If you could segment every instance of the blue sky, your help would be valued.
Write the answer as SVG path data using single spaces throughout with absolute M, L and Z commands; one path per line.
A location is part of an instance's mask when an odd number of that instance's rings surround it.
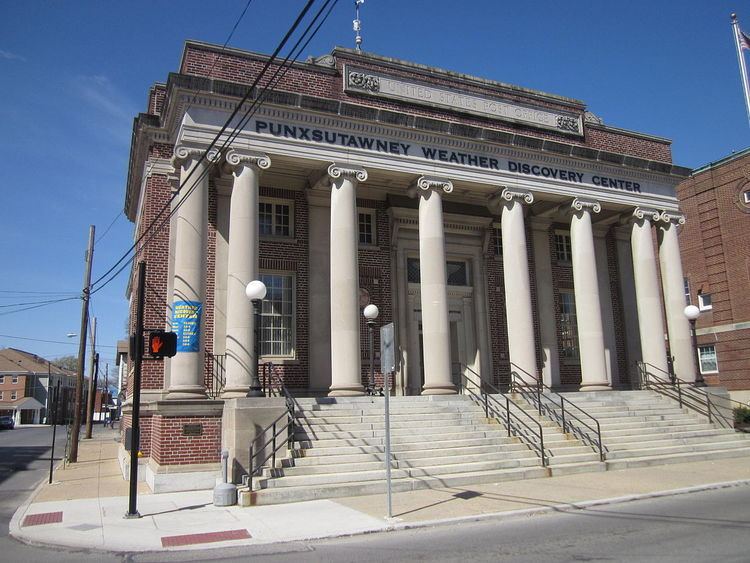
M 65 335 L 79 332 L 80 304 L 75 300 L 12 314 L 10 305 L 58 297 L 37 292 L 59 292 L 62 297 L 80 292 L 89 223 L 96 225 L 98 239 L 94 259 L 94 279 L 106 271 L 132 242 L 132 226 L 122 215 L 132 118 L 145 108 L 148 87 L 177 69 L 185 38 L 223 44 L 247 0 L 100 2 L 4 2 L 0 27 L 0 209 L 4 229 L 0 242 L 0 347 L 14 346 L 51 358 L 77 352 L 77 339 Z M 750 4 L 717 0 L 603 2 L 599 0 L 515 2 L 481 0 L 455 1 L 367 0 L 362 9 L 363 50 L 580 99 L 609 125 L 671 138 L 675 163 L 695 168 L 748 146 L 748 128 L 729 16 L 734 10 L 750 32 Z M 270 54 L 304 2 L 300 0 L 254 0 L 229 45 Z M 92 299 L 92 313 L 98 317 L 102 362 L 113 362 L 115 341 L 126 336 L 125 272 Z M 303 56 L 325 54 L 337 45 L 353 47 L 353 0 L 342 0 Z M 36 342 L 7 336 L 62 342 Z

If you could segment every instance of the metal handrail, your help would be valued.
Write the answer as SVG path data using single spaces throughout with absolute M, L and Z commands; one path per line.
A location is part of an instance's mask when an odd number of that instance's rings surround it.
M 678 402 L 680 408 L 687 408 L 707 417 L 710 423 L 716 423 L 725 428 L 734 428 L 734 420 L 728 421 L 726 417 L 714 403 L 710 394 L 699 387 L 693 382 L 688 382 L 670 374 L 670 380 L 657 377 L 649 370 L 665 371 L 649 363 L 639 361 L 637 364 L 642 387 L 657 392 L 662 395 Z M 720 400 L 741 405 L 740 402 L 727 398 L 723 398 Z
M 484 408 L 486 418 L 491 418 L 490 414 L 505 425 L 509 437 L 516 436 L 540 456 L 543 468 L 550 464 L 544 444 L 543 428 L 539 422 L 520 408 L 518 412 L 528 417 L 529 421 L 525 421 L 515 412 L 511 411 L 511 402 L 508 396 L 501 393 L 491 384 L 483 380 L 480 375 L 467 366 L 462 364 L 463 368 L 479 378 L 480 383 L 478 384 L 467 377 L 464 373 L 460 373 L 462 391 L 470 393 L 470 398 Z M 488 388 L 497 395 L 501 395 L 505 400 L 505 405 L 496 397 L 487 393 L 484 388 Z M 478 388 L 479 393 L 471 389 L 466 383 L 471 383 Z
M 225 385 L 226 358 L 226 354 L 214 354 L 210 352 L 205 352 L 205 368 L 208 373 L 206 384 L 208 396 L 212 399 L 217 399 L 221 394 Z
M 271 430 L 271 435 L 258 449 L 255 453 L 255 444 L 251 441 L 249 447 L 249 472 L 247 477 L 249 492 L 253 490 L 252 480 L 256 473 L 264 467 L 270 459 L 272 469 L 276 464 L 276 454 L 284 445 L 284 440 L 277 445 L 277 437 L 287 431 L 286 447 L 290 450 L 294 448 L 295 414 L 296 400 L 281 378 L 273 372 L 274 365 L 269 361 L 267 367 L 270 375 L 268 379 L 268 391 L 270 397 L 273 389 L 273 376 L 277 377 L 279 385 L 278 386 L 285 398 L 286 410 L 260 432 L 255 438 L 264 436 Z M 271 452 L 260 462 L 255 461 L 256 456 L 263 453 L 270 444 Z M 287 420 L 285 424 L 281 425 L 279 423 L 286 416 Z M 264 369 L 264 383 L 265 377 L 266 368 Z
M 545 415 L 555 422 L 561 423 L 563 432 L 572 434 L 586 444 L 592 447 L 599 453 L 600 461 L 605 461 L 605 447 L 602 440 L 600 423 L 595 417 L 567 398 L 554 391 L 539 379 L 534 378 L 535 382 L 529 385 L 517 371 L 511 371 L 511 391 L 517 392 L 532 406 L 536 406 L 541 417 Z M 570 411 L 570 406 L 592 421 L 593 425 L 583 420 L 575 413 Z M 561 410 L 560 415 L 552 406 L 543 404 L 543 397 Z M 571 417 L 591 432 L 587 432 L 570 421 Z M 566 403 L 569 408 L 566 411 Z M 554 400 L 558 399 L 559 403 Z

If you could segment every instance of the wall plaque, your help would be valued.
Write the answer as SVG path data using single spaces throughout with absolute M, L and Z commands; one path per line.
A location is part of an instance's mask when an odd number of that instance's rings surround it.
M 415 81 L 390 76 L 377 72 L 359 69 L 344 65 L 344 91 L 354 92 L 436 107 L 534 126 L 574 135 L 583 135 L 583 114 L 562 111 L 513 103 L 472 93 L 467 93 L 442 87 L 438 87 Z
M 203 428 L 202 424 L 198 423 L 192 423 L 190 424 L 183 424 L 182 431 L 183 436 L 201 436 L 203 432 Z

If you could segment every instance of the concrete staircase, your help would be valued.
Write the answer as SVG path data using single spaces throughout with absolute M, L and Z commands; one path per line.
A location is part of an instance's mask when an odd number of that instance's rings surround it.
M 678 403 L 651 391 L 600 391 L 566 393 L 562 394 L 597 419 L 600 423 L 605 453 L 607 470 L 743 456 L 750 456 L 750 435 L 718 427 L 708 422 L 707 418 L 687 409 L 680 409 Z
M 485 418 L 483 410 L 464 395 L 395 397 L 391 401 L 392 484 L 394 492 L 541 477 L 566 471 L 578 471 L 591 460 L 590 450 L 565 437 L 551 424 L 545 426 L 545 439 L 550 440 L 551 468 L 542 468 L 540 458 L 516 437 L 508 437 L 506 428 L 494 420 Z M 241 504 L 272 504 L 326 498 L 385 493 L 384 446 L 384 397 L 351 397 L 342 398 L 298 399 L 296 446 L 290 458 L 277 461 L 277 467 L 267 469 L 253 480 L 253 494 L 241 493 Z

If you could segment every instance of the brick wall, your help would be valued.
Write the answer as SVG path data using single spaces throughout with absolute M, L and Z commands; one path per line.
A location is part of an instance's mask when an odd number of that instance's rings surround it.
M 153 448 L 149 455 L 160 465 L 181 465 L 201 463 L 214 463 L 220 461 L 221 439 L 221 417 L 202 416 L 180 417 L 169 417 L 157 415 L 153 417 Z M 201 435 L 193 436 L 184 436 L 182 427 L 187 424 L 199 424 L 203 427 Z
M 683 271 L 690 283 L 691 303 L 698 305 L 697 296 L 699 291 L 712 294 L 712 310 L 702 312 L 696 323 L 698 329 L 706 328 L 750 321 L 750 208 L 742 203 L 741 193 L 750 188 L 750 154 L 745 154 L 708 168 L 687 179 L 677 187 L 677 195 L 687 220 L 679 234 Z M 712 384 L 721 385 L 733 390 L 750 389 L 750 330 L 739 330 L 698 336 L 698 345 L 716 345 L 719 375 L 705 375 L 706 380 Z

